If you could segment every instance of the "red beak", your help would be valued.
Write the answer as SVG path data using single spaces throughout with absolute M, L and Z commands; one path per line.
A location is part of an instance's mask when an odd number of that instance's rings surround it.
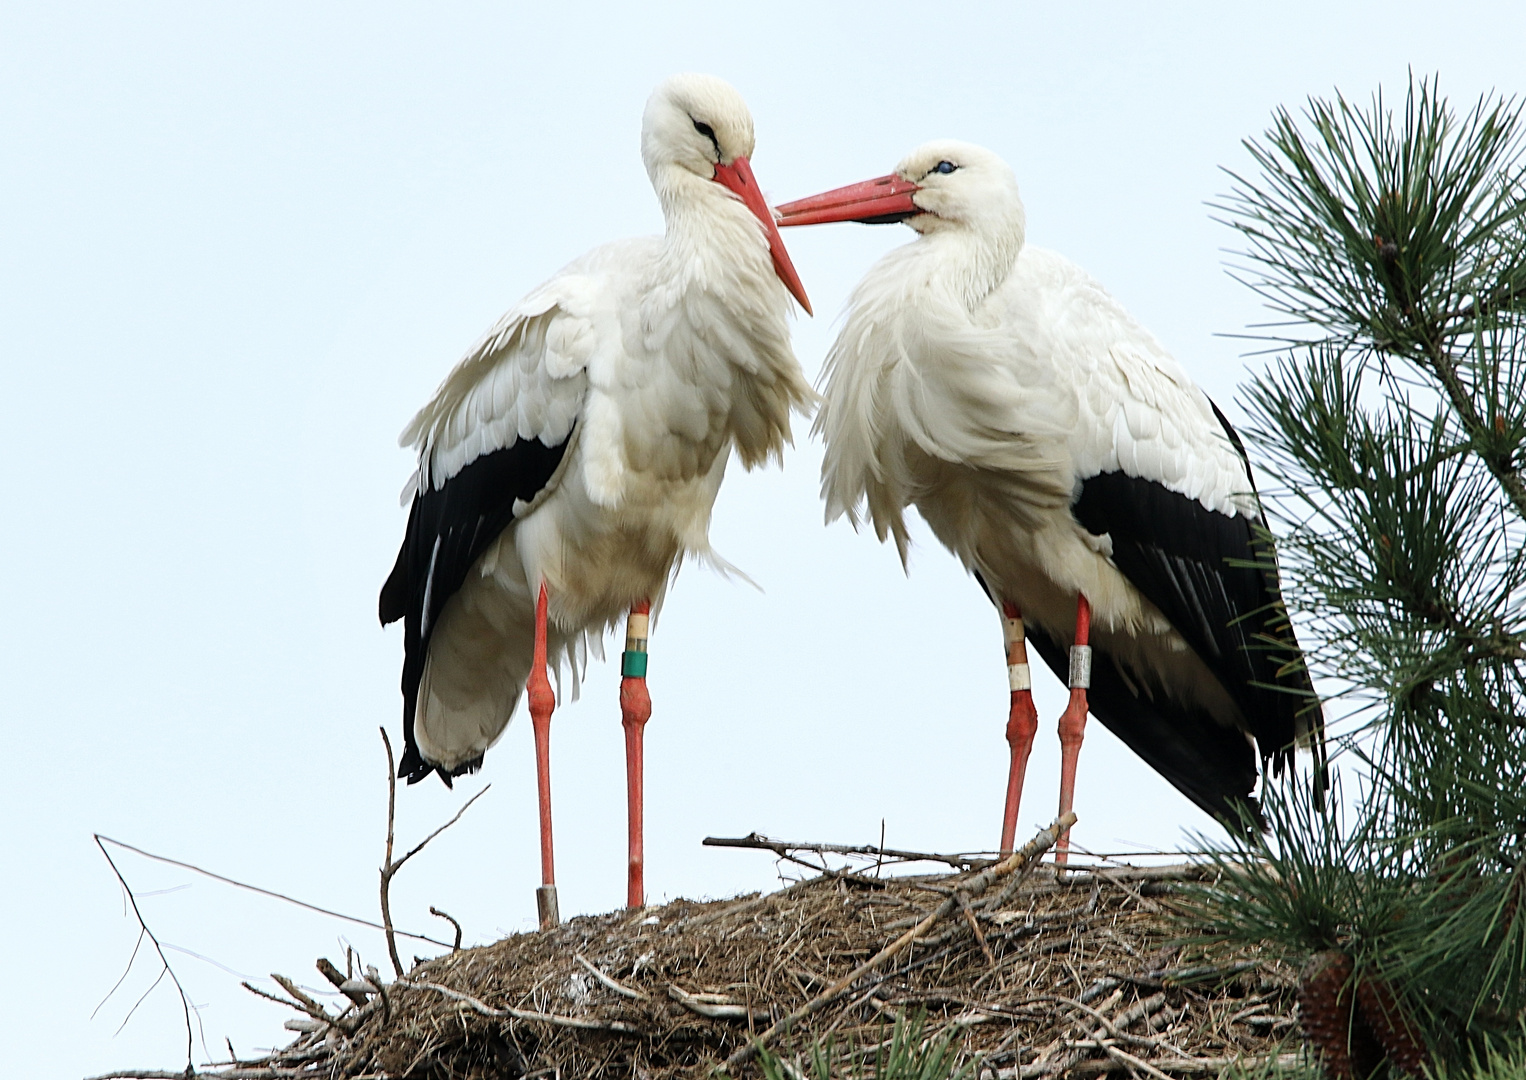
M 923 211 L 913 203 L 913 193 L 919 190 L 917 185 L 894 174 L 836 189 L 779 206 L 781 227 L 845 221 L 854 221 L 871 224 L 900 222 Z
M 770 250 L 777 275 L 809 315 L 813 313 L 802 283 L 790 260 L 775 222 L 773 214 L 762 195 L 746 157 L 738 155 L 730 166 L 716 163 L 714 179 L 738 195 L 763 226 L 768 237 Z

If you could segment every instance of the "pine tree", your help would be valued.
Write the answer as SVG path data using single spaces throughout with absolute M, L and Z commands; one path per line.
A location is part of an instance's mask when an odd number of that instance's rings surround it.
M 1263 139 L 1246 143 L 1254 164 L 1217 208 L 1243 241 L 1239 275 L 1279 317 L 1257 333 L 1271 338 L 1276 355 L 1245 392 L 1248 430 L 1275 523 L 1286 598 L 1336 715 L 1348 718 L 1337 759 L 1350 788 L 1344 810 L 1318 811 L 1307 784 L 1264 793 L 1270 831 L 1217 854 L 1226 885 L 1199 896 L 1201 915 L 1214 933 L 1275 944 L 1306 965 L 1301 997 L 1304 1031 L 1333 1076 L 1367 1076 L 1383 1062 L 1394 1074 L 1518 1059 L 1526 1011 L 1526 660 L 1526 175 L 1519 104 L 1488 95 L 1464 115 L 1449 107 L 1433 81 L 1411 79 L 1400 110 L 1377 95 L 1368 106 L 1314 98 L 1300 117 L 1281 110 Z

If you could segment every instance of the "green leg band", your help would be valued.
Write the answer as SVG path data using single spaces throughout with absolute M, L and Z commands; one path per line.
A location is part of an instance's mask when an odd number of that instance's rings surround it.
M 623 651 L 622 656 L 622 662 L 621 671 L 622 677 L 644 678 L 647 673 L 648 654 L 644 652 Z

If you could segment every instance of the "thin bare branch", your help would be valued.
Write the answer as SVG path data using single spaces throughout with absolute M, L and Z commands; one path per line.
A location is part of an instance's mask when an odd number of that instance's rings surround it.
M 384 726 L 379 729 L 386 753 L 388 794 L 387 805 L 387 826 L 384 863 L 380 871 L 380 906 L 387 949 L 396 976 L 401 977 L 404 973 L 397 949 L 390 909 L 390 883 L 397 866 L 393 861 L 396 775 L 394 756 L 387 732 Z
M 482 1015 L 494 1018 L 509 1018 L 541 1022 L 563 1027 L 587 1030 L 610 1031 L 626 1034 L 640 1034 L 639 1030 L 621 1021 L 600 1021 L 534 1011 L 511 1008 L 496 1009 L 475 997 L 436 983 L 399 978 L 393 985 L 404 987 L 433 991 L 465 1005 Z
M 990 864 L 996 860 L 961 854 L 943 854 L 891 849 L 870 845 L 845 845 L 805 842 L 790 842 L 774 840 L 755 832 L 745 837 L 736 838 L 708 837 L 701 842 L 705 846 L 769 850 L 782 857 L 792 858 L 790 852 L 805 851 L 834 854 L 874 856 L 879 864 L 886 858 L 908 861 L 927 861 L 944 863 L 960 870 Z M 812 866 L 816 871 L 822 868 Z
M 349 915 L 302 901 L 287 895 L 224 876 L 187 862 L 156 854 L 100 834 L 95 834 L 97 842 L 104 842 L 157 862 L 182 868 L 221 882 L 327 916 L 373 929 L 384 930 L 385 926 L 374 921 Z M 395 930 L 398 936 L 426 942 L 448 948 L 450 943 L 424 935 L 400 930 Z
M 575 954 L 574 959 L 597 979 L 600 983 L 616 993 L 635 1000 L 649 1000 L 649 996 L 642 992 L 623 985 L 604 972 L 580 954 Z
M 492 787 L 489 783 L 469 798 L 449 820 L 429 834 L 400 858 L 393 860 L 396 786 L 396 770 L 393 750 L 385 726 L 380 731 L 386 754 L 388 791 L 385 860 L 380 870 L 380 904 L 388 952 L 397 977 L 402 977 L 404 970 L 397 950 L 390 908 L 390 883 L 399 870 L 431 841 L 459 821 L 466 811 Z M 455 942 L 451 949 L 459 951 L 462 935 L 461 927 L 454 919 L 431 907 L 431 913 L 447 919 L 455 928 Z
M 135 917 L 139 923 L 141 933 L 133 952 L 135 960 L 143 936 L 146 935 L 153 945 L 163 967 L 163 971 L 123 1020 L 123 1027 L 139 1005 L 158 984 L 167 972 L 179 995 L 183 1010 L 187 1042 L 186 1052 L 187 1070 L 192 1069 L 193 1036 L 191 1022 L 191 1008 L 183 987 L 168 961 L 160 942 L 144 920 L 132 890 L 103 843 L 105 839 L 101 834 L 94 834 L 94 839 L 125 893 Z M 119 979 L 117 986 L 122 985 Z
M 476 801 L 491 789 L 490 783 L 474 794 L 462 805 L 451 819 L 436 829 L 401 857 L 393 866 L 394 873 L 399 869 L 411 858 L 418 853 L 431 841 L 447 829 L 457 823 L 464 814 Z
M 455 935 L 452 952 L 460 951 L 463 933 L 461 925 L 454 917 L 432 905 L 429 909 L 430 913 L 451 923 L 454 928 Z

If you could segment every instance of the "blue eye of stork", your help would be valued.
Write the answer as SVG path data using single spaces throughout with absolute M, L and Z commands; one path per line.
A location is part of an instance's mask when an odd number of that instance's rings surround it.
M 955 164 L 946 160 L 942 160 L 929 172 L 934 172 L 946 175 L 955 171 L 960 167 Z

